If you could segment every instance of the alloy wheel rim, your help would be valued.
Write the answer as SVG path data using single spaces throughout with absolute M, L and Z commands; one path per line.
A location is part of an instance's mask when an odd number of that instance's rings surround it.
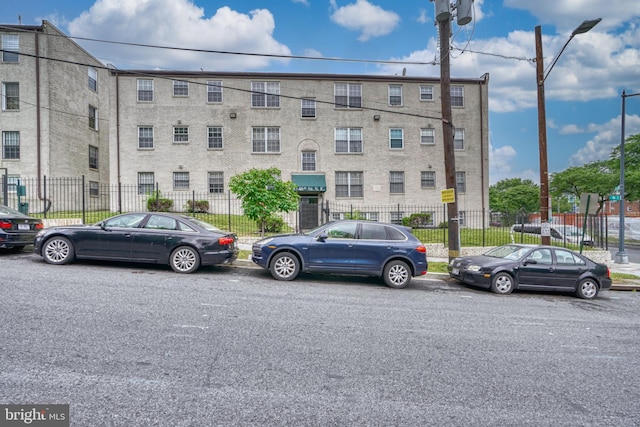
M 402 284 L 406 281 L 408 276 L 408 272 L 403 267 L 396 265 L 391 268 L 389 273 L 389 277 L 392 282 L 397 285 L 401 285 Z
M 186 271 L 192 268 L 196 261 L 195 255 L 192 251 L 188 250 L 181 250 L 176 253 L 174 257 L 174 263 L 177 269 L 181 271 Z
M 275 265 L 275 269 L 278 274 L 282 277 L 288 277 L 292 275 L 294 271 L 295 267 L 294 263 L 292 259 L 287 257 L 284 257 L 277 260 Z
M 69 253 L 69 247 L 62 241 L 56 240 L 47 245 L 46 250 L 46 254 L 48 259 L 58 262 L 65 259 Z

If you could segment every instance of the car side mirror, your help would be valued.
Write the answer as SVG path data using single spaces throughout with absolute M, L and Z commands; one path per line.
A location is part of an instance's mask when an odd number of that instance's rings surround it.
M 527 258 L 524 262 L 525 265 L 532 264 L 537 264 L 537 260 L 530 258 L 528 260 Z
M 326 240 L 328 237 L 329 236 L 325 233 L 320 233 L 316 238 L 317 241 L 322 242 L 326 241 Z

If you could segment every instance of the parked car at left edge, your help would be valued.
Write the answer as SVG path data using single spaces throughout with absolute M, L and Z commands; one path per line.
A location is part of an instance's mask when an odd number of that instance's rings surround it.
M 328 223 L 306 233 L 273 236 L 257 241 L 252 248 L 252 259 L 254 263 L 269 271 L 274 278 L 287 281 L 295 279 L 300 272 L 372 276 L 381 277 L 386 285 L 393 288 L 404 288 L 409 284 L 412 277 L 426 274 L 428 266 L 425 246 L 411 232 L 411 228 L 400 225 L 362 220 L 343 220 Z
M 489 289 L 495 293 L 505 295 L 517 289 L 528 290 L 571 292 L 584 299 L 596 298 L 600 290 L 609 289 L 612 283 L 607 265 L 595 262 L 584 256 L 566 248 L 541 245 L 509 244 L 494 248 L 482 255 L 453 258 L 448 266 L 449 275 L 456 280 L 470 285 Z
M 43 223 L 41 219 L 32 217 L 4 205 L 0 205 L 0 249 L 6 249 L 18 251 L 23 250 L 25 246 L 33 244 L 36 234 L 43 229 Z
M 154 212 L 136 212 L 118 215 L 104 220 L 92 225 L 74 225 L 48 228 L 37 234 L 34 243 L 34 252 L 51 264 L 66 264 L 78 259 L 106 260 L 128 262 L 167 264 L 177 273 L 192 273 L 202 266 L 227 264 L 236 260 L 239 252 L 236 235 L 219 229 L 212 225 L 196 218 L 178 214 Z

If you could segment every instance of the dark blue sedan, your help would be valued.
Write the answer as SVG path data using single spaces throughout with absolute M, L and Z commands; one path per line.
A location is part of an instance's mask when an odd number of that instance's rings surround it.
M 368 221 L 347 220 L 328 223 L 306 233 L 274 236 L 257 241 L 252 248 L 252 258 L 253 262 L 269 271 L 273 277 L 279 280 L 293 280 L 301 272 L 361 275 L 382 277 L 386 285 L 393 288 L 403 288 L 408 285 L 412 277 L 426 274 L 427 268 L 426 248 L 411 232 L 410 228 L 399 225 Z

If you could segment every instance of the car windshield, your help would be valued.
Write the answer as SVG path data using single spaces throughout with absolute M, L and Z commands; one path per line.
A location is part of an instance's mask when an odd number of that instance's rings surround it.
M 512 245 L 505 245 L 493 249 L 489 251 L 484 254 L 486 256 L 503 259 L 514 260 L 521 258 L 530 248 Z

